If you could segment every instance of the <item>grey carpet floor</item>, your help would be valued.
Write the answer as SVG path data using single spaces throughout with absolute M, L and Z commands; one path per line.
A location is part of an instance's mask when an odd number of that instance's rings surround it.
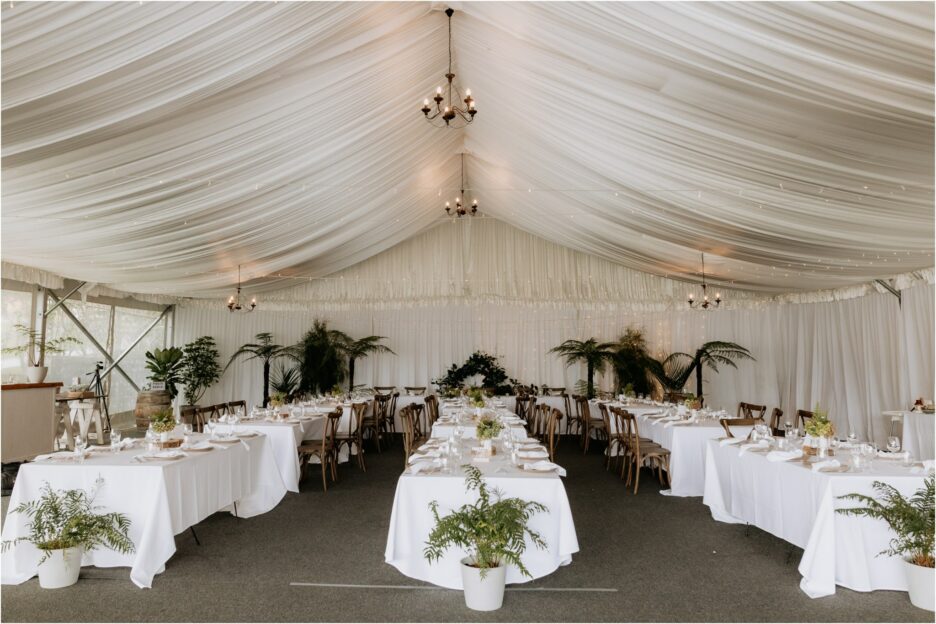
M 2 621 L 559 621 L 934 621 L 933 614 L 913 607 L 904 592 L 856 593 L 840 587 L 834 596 L 812 600 L 800 591 L 797 567 L 802 551 L 756 528 L 714 522 L 700 498 L 683 499 L 660 496 L 658 484 L 646 475 L 638 496 L 627 493 L 618 477 L 603 470 L 600 449 L 583 456 L 571 439 L 563 444 L 559 460 L 570 472 L 565 481 L 581 548 L 572 563 L 551 575 L 508 592 L 502 610 L 486 614 L 466 610 L 461 592 L 428 587 L 404 576 L 383 561 L 390 510 L 402 461 L 400 445 L 381 455 L 369 452 L 366 475 L 350 464 L 341 466 L 338 482 L 325 494 L 316 478 L 305 481 L 301 494 L 289 494 L 271 513 L 245 520 L 218 513 L 197 526 L 201 546 L 186 532 L 176 537 L 177 552 L 150 590 L 138 590 L 129 580 L 128 569 L 84 569 L 77 586 L 43 592 L 34 578 L 20 586 L 2 587 Z M 293 582 L 417 586 L 421 589 L 350 588 L 294 586 Z M 527 591 L 542 588 L 609 588 L 614 592 Z

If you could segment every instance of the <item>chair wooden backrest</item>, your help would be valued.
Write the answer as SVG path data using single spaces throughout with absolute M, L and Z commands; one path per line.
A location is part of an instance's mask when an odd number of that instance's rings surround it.
M 607 431 L 610 437 L 612 430 L 611 417 L 607 403 L 603 402 L 598 403 L 600 414 L 605 426 L 605 430 Z
M 246 401 L 244 400 L 230 402 L 227 404 L 230 411 L 229 413 L 234 413 L 239 406 L 243 410 L 243 414 L 247 415 Z
M 779 407 L 774 407 L 771 413 L 770 425 L 774 435 L 784 435 L 785 431 L 782 426 L 783 412 Z
M 213 406 L 215 412 L 219 417 L 227 415 L 233 412 L 229 408 L 229 403 L 220 403 L 222 404 L 217 404 Z
M 408 465 L 409 458 L 415 449 L 414 446 L 417 439 L 417 435 L 416 416 L 411 405 L 406 405 L 400 409 L 400 417 L 403 427 L 404 457 L 404 466 Z
M 393 396 L 388 394 L 375 394 L 373 398 L 373 417 L 378 424 L 381 423 L 388 418 L 391 404 Z
M 797 420 L 800 424 L 800 428 L 804 428 L 808 421 L 814 417 L 814 412 L 806 410 L 797 410 L 796 415 Z
M 195 407 L 192 424 L 193 426 L 193 431 L 198 432 L 202 432 L 206 423 L 213 417 L 217 417 L 218 415 L 215 409 L 215 406 L 206 406 L 204 407 Z
M 439 416 L 439 405 L 438 398 L 434 395 L 428 395 L 425 400 L 428 422 L 428 426 L 430 430 Z
M 743 402 L 739 402 L 737 416 L 743 418 L 756 418 L 763 421 L 767 409 L 766 405 L 760 405 Z
M 397 408 L 397 404 L 400 393 L 396 391 L 391 395 L 391 400 L 388 411 L 387 416 L 389 425 L 392 430 L 395 431 L 395 420 Z
M 587 424 L 591 417 L 590 405 L 587 397 L 579 395 L 576 400 L 577 402 L 577 409 L 578 415 L 582 422 Z
M 572 411 L 570 399 L 570 396 L 563 391 L 559 396 L 563 399 L 564 407 L 564 414 L 566 418 L 572 418 Z
M 180 418 L 181 422 L 191 424 L 193 427 L 193 432 L 195 429 L 195 414 L 198 408 L 195 406 L 181 406 L 180 409 Z
M 560 435 L 560 429 L 559 424 L 563 416 L 559 410 L 554 408 L 550 409 L 544 404 L 547 410 L 542 440 L 546 447 L 549 454 L 550 461 L 555 461 L 555 457 Z
M 763 419 L 759 418 L 736 418 L 732 419 L 728 418 L 723 418 L 718 420 L 726 433 L 727 437 L 733 438 L 734 437 L 731 431 L 730 427 L 735 426 L 753 426 L 764 423 Z
M 529 425 L 534 416 L 534 411 L 536 403 L 536 398 L 533 396 L 528 395 L 524 396 L 517 396 L 516 401 L 516 414 Z
M 339 426 L 340 421 L 343 415 L 343 408 L 339 406 L 332 412 L 327 414 L 324 426 L 322 440 L 321 453 L 320 457 L 322 462 L 325 463 L 325 457 L 327 453 L 331 452 Z
M 618 408 L 616 411 L 619 417 L 619 423 L 622 427 L 622 438 L 625 446 L 636 458 L 640 458 L 640 439 L 637 421 L 633 414 L 623 409 Z
M 530 436 L 538 439 L 543 440 L 547 431 L 548 421 L 550 417 L 550 407 L 544 403 L 532 406 L 532 415 L 528 424 Z
M 420 396 L 425 394 L 426 388 L 425 386 L 421 387 L 410 387 L 404 386 L 404 390 L 406 391 L 408 395 L 416 396 Z
M 360 440 L 362 436 L 362 425 L 368 404 L 367 402 L 357 402 L 351 404 L 351 411 L 348 438 Z
M 374 386 L 375 393 L 380 394 L 392 394 L 395 390 L 395 386 Z

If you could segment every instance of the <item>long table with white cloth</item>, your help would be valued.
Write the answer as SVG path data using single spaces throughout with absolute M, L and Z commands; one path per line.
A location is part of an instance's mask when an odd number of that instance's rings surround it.
M 736 445 L 721 446 L 718 440 L 710 440 L 707 445 L 704 504 L 710 507 L 713 518 L 721 522 L 752 524 L 803 549 L 804 553 L 799 566 L 802 590 L 812 598 L 834 594 L 836 584 L 856 591 L 889 590 L 907 590 L 906 582 L 899 558 L 877 554 L 887 549 L 891 534 L 887 525 L 881 521 L 835 513 L 837 508 L 856 506 L 854 502 L 838 500 L 839 496 L 850 493 L 874 494 L 872 483 L 877 480 L 890 484 L 906 496 L 923 486 L 924 470 L 922 466 L 906 466 L 896 459 L 875 459 L 867 472 L 854 472 L 849 467 L 849 452 L 839 449 L 836 459 L 843 466 L 830 468 L 833 472 L 814 471 L 811 466 L 800 459 L 773 461 L 764 450 L 743 450 Z
M 905 411 L 886 411 L 882 414 L 890 421 L 896 418 L 902 420 L 902 431 L 901 442 L 902 450 L 907 450 L 916 459 L 936 459 L 936 416 L 932 413 Z
M 423 550 L 434 523 L 429 504 L 437 500 L 441 517 L 465 504 L 473 503 L 478 495 L 474 492 L 466 492 L 465 474 L 455 466 L 469 462 L 480 469 L 489 487 L 499 489 L 505 497 L 516 497 L 545 504 L 549 511 L 534 515 L 529 522 L 530 528 L 540 533 L 547 544 L 547 549 L 539 550 L 528 541 L 523 561 L 534 579 L 548 575 L 562 565 L 570 565 L 573 553 L 578 552 L 578 543 L 567 495 L 559 475 L 565 472 L 559 467 L 540 473 L 532 467 L 542 459 L 520 460 L 521 466 L 514 465 L 509 455 L 499 448 L 496 455 L 486 460 L 472 459 L 471 447 L 479 444 L 476 440 L 458 440 L 458 451 L 464 459 L 443 470 L 431 462 L 432 451 L 447 443 L 435 438 L 420 450 L 429 454 L 425 460 L 415 459 L 410 462 L 426 470 L 415 474 L 412 465 L 399 478 L 392 508 L 384 560 L 408 577 L 452 589 L 463 589 L 459 562 L 467 554 L 451 548 L 437 561 L 431 564 L 424 558 Z M 506 573 L 506 583 L 521 583 L 533 580 L 523 576 L 518 569 L 508 566 Z M 540 451 L 533 454 L 540 457 L 546 453 Z
M 121 554 L 103 547 L 83 554 L 82 566 L 129 567 L 132 582 L 142 588 L 150 588 L 155 575 L 164 571 L 166 563 L 176 550 L 174 537 L 218 511 L 230 511 L 245 519 L 273 509 L 285 495 L 286 489 L 276 464 L 270 438 L 264 434 L 225 443 L 211 443 L 206 451 L 187 451 L 180 459 L 149 459 L 141 462 L 139 457 L 151 454 L 138 445 L 115 453 L 108 448 L 93 447 L 84 461 L 79 463 L 72 452 L 56 453 L 51 458 L 22 464 L 9 503 L 9 509 L 38 498 L 46 482 L 55 490 L 73 489 L 94 490 L 98 479 L 103 479 L 94 501 L 103 511 L 124 513 L 130 520 L 129 534 L 136 550 L 131 554 Z M 2 553 L 2 584 L 21 584 L 36 574 L 41 552 L 28 542 L 22 542 Z M 9 512 L 2 531 L 2 540 L 10 540 L 27 534 L 29 517 Z M 194 434 L 192 442 L 205 441 L 207 436 Z

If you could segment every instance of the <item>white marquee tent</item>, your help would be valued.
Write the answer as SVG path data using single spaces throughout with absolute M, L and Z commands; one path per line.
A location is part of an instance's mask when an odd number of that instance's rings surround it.
M 225 356 L 259 331 L 273 331 L 280 342 L 296 341 L 316 317 L 354 334 L 384 334 L 398 355 L 376 356 L 359 364 L 360 383 L 423 385 L 477 348 L 499 354 L 510 373 L 528 383 L 571 386 L 581 375 L 546 352 L 565 338 L 616 338 L 629 324 L 643 328 L 654 353 L 691 349 L 704 339 L 734 340 L 750 348 L 758 362 L 709 378 L 709 397 L 719 407 L 747 399 L 792 410 L 823 402 L 839 425 L 882 436 L 881 412 L 934 393 L 933 5 L 929 3 L 453 3 L 454 72 L 478 99 L 478 120 L 463 130 L 437 129 L 424 121 L 418 107 L 443 79 L 447 61 L 443 3 L 27 3 L 2 4 L 2 277 L 59 289 L 67 278 L 96 284 L 95 292 L 176 305 L 175 342 L 211 333 Z M 253 364 L 231 369 L 212 392 L 219 398 L 260 398 Z M 452 222 L 441 207 L 459 191 L 460 152 L 466 155 L 466 190 L 479 199 L 483 215 Z M 702 251 L 708 283 L 722 290 L 726 303 L 717 311 L 686 310 L 685 295 L 698 289 Z M 238 265 L 259 311 L 232 316 L 223 304 L 237 282 Z

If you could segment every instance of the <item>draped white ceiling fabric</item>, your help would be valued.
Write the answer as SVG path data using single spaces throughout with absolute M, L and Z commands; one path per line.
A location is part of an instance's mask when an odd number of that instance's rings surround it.
M 424 121 L 418 107 L 442 79 L 447 63 L 444 6 L 436 3 L 4 3 L 2 7 L 2 260 L 128 292 L 205 297 L 226 296 L 242 263 L 250 293 L 296 285 L 279 276 L 331 276 L 440 223 L 443 201 L 458 191 L 458 152 L 467 151 L 467 185 L 488 216 L 545 239 L 649 275 L 699 281 L 699 252 L 704 250 L 710 283 L 769 294 L 849 286 L 933 266 L 933 3 L 452 3 L 456 81 L 476 95 L 479 115 L 465 130 L 436 129 Z

